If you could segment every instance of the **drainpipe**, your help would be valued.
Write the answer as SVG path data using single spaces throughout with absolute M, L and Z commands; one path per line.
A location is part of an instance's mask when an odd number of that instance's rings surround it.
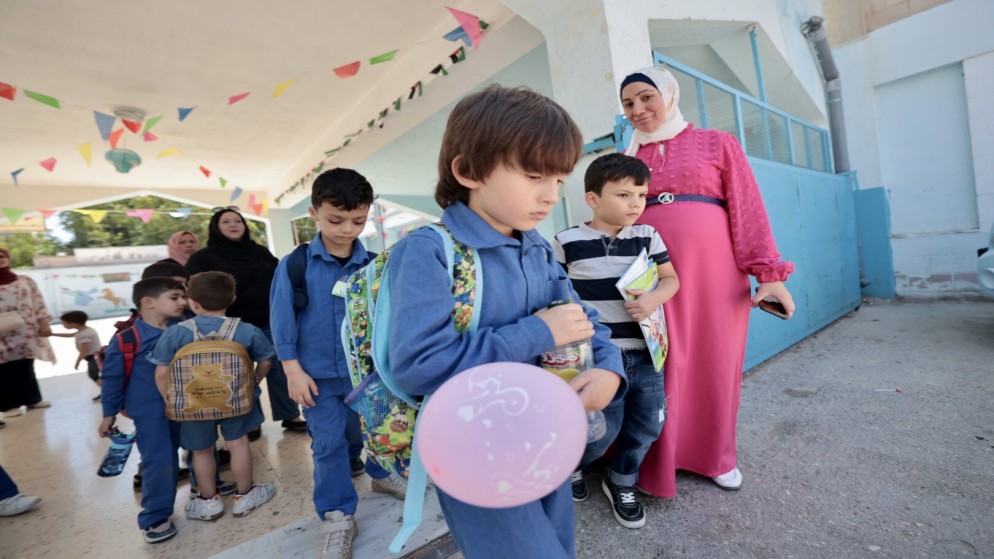
M 841 84 L 838 68 L 835 63 L 828 41 L 827 33 L 823 24 L 824 18 L 817 16 L 812 16 L 802 27 L 802 32 L 812 45 L 819 63 L 821 72 L 826 83 L 827 105 L 834 159 L 834 169 L 836 173 L 842 173 L 850 170 L 844 121 Z

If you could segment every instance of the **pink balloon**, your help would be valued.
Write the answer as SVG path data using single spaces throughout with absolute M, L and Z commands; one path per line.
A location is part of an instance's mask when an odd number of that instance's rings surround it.
M 458 500 L 481 507 L 498 508 L 518 506 L 544 497 L 560 486 L 579 463 L 586 444 L 587 424 L 583 407 L 574 390 L 560 378 L 536 366 L 509 361 L 483 365 L 466 370 L 446 381 L 420 411 L 417 427 L 417 446 L 427 472 L 438 487 Z

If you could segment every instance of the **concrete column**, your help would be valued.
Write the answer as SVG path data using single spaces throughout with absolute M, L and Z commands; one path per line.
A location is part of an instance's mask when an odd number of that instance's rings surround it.
M 280 258 L 291 252 L 295 245 L 291 223 L 293 209 L 276 209 L 270 208 L 268 213 L 270 237 L 270 248 L 274 255 Z

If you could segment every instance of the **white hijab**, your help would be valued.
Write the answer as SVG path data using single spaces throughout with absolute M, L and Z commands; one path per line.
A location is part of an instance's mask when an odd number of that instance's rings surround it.
M 662 67 L 647 67 L 638 70 L 629 75 L 642 74 L 650 80 L 662 96 L 666 107 L 665 119 L 663 125 L 651 132 L 645 132 L 635 129 L 631 142 L 624 154 L 634 156 L 641 145 L 669 140 L 684 130 L 688 125 L 679 108 L 679 85 L 672 73 Z

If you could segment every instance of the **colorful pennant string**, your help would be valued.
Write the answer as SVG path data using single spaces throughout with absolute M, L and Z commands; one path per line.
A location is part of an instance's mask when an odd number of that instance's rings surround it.
M 2 210 L 4 215 L 5 215 L 11 225 L 16 224 L 24 213 L 24 210 L 12 208 L 3 208 Z
M 57 109 L 61 109 L 61 105 L 59 101 L 52 97 L 35 92 L 24 89 L 23 90 L 24 95 L 38 102 L 52 107 Z
M 154 209 L 136 209 L 134 210 L 129 210 L 125 211 L 125 215 L 129 217 L 137 217 L 141 219 L 143 223 L 148 224 L 152 216 L 155 211 Z
M 374 65 L 378 64 L 392 60 L 398 51 L 399 50 L 395 50 L 370 58 L 369 64 Z
M 178 108 L 178 118 L 180 122 L 183 122 L 187 117 L 194 109 L 195 107 L 189 108 Z
M 50 172 L 54 171 L 57 161 L 55 157 L 51 157 L 39 163 L 41 166 Z
M 340 78 L 346 78 L 351 77 L 357 74 L 359 70 L 361 64 L 360 60 L 352 63 L 341 66 L 333 69 L 334 73 Z
M 0 96 L 9 100 L 14 101 L 16 93 L 16 87 L 6 83 L 0 82 Z
M 110 145 L 112 149 L 116 148 L 122 134 L 123 134 L 124 128 L 120 128 L 110 133 L 109 138 Z
M 116 119 L 115 115 L 110 115 L 96 111 L 94 111 L 95 120 L 102 139 L 106 141 L 109 137 Z
M 88 166 L 92 164 L 92 146 L 90 142 L 78 145 L 76 149 L 84 159 L 87 163 Z
M 228 99 L 228 105 L 234 104 L 244 99 L 252 93 L 250 92 L 243 93 L 231 96 Z
M 272 98 L 276 98 L 283 94 L 296 80 L 291 80 L 281 83 L 276 86 L 272 95 Z

